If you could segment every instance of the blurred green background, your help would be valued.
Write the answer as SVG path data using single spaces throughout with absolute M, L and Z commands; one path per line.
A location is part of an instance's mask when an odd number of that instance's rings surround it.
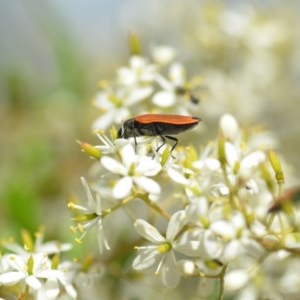
M 300 130 L 299 82 L 300 70 L 299 4 L 295 1 L 158 1 L 121 1 L 87 0 L 41 1 L 8 0 L 0 2 L 0 116 L 1 120 L 0 135 L 0 227 L 0 237 L 14 236 L 18 238 L 20 227 L 34 232 L 40 224 L 46 225 L 48 238 L 69 239 L 69 214 L 66 207 L 68 196 L 73 192 L 82 194 L 79 176 L 86 176 L 91 162 L 77 147 L 76 139 L 95 142 L 90 127 L 98 113 L 90 104 L 96 91 L 99 79 L 112 79 L 118 67 L 127 63 L 129 53 L 127 39 L 130 31 L 136 32 L 141 40 L 143 50 L 146 55 L 153 46 L 162 44 L 174 46 L 180 58 L 187 67 L 188 74 L 201 76 L 209 89 L 199 104 L 204 108 L 201 116 L 207 125 L 207 137 L 215 135 L 219 116 L 228 112 L 233 113 L 241 123 L 262 125 L 274 132 L 279 142 L 279 150 L 295 171 L 296 176 L 300 175 L 298 154 L 300 150 L 299 136 Z

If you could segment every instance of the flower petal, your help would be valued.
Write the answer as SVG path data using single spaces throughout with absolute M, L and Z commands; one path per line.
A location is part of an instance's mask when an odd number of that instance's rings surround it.
M 218 170 L 221 166 L 220 161 L 214 158 L 208 158 L 204 160 L 195 161 L 192 166 L 200 170 L 204 168 L 205 168 L 210 171 L 214 171 Z
M 92 129 L 95 130 L 105 130 L 109 128 L 113 122 L 115 117 L 116 111 L 117 110 L 112 109 L 101 115 L 101 117 L 97 118 L 94 122 L 92 126 Z
M 141 270 L 146 269 L 150 267 L 155 264 L 157 260 L 161 257 L 161 253 L 160 255 L 158 251 L 156 246 L 155 248 L 151 248 L 141 249 L 140 248 L 139 253 L 133 262 L 133 268 L 136 270 Z
M 49 299 L 56 299 L 60 292 L 59 285 L 58 281 L 55 279 L 48 279 L 44 285 L 46 294 Z
M 140 101 L 141 101 L 146 98 L 152 93 L 153 89 L 153 87 L 149 86 L 148 87 L 138 88 L 133 89 L 131 93 L 126 100 L 127 100 L 126 103 L 128 105 L 132 105 Z
M 173 247 L 173 249 L 187 256 L 194 257 L 199 257 L 201 254 L 201 242 L 199 241 L 193 240 L 195 241 L 188 241 L 184 243 L 180 244 L 175 244 Z
M 186 224 L 186 215 L 185 211 L 181 210 L 183 211 L 178 211 L 172 215 L 168 225 L 166 235 L 166 239 L 170 242 L 172 242 L 185 224 Z
M 122 158 L 123 165 L 124 165 L 127 170 L 129 170 L 129 169 L 134 162 L 135 164 L 136 158 L 136 156 L 134 148 L 132 145 L 133 144 L 126 144 L 120 151 Z
M 239 127 L 239 126 L 236 120 L 233 116 L 229 114 L 224 114 L 220 120 L 220 128 L 223 135 L 226 140 L 233 141 L 236 139 L 238 133 Z
M 114 159 L 110 157 L 106 156 L 105 156 L 101 158 L 101 162 L 104 167 L 105 168 L 109 171 L 114 173 L 122 175 L 126 175 L 127 174 L 127 170 L 126 169 L 121 163 Z
M 138 233 L 146 239 L 150 241 L 155 244 L 159 244 L 167 241 L 166 240 L 161 234 L 160 234 L 156 228 L 144 220 L 142 219 L 137 219 L 134 225 Z
M 6 257 L 8 258 L 7 260 L 11 268 L 18 271 L 23 272 L 26 268 L 26 264 L 24 260 L 20 256 L 13 254 L 11 254 Z
M 232 239 L 234 238 L 236 233 L 235 230 L 234 226 L 231 223 L 224 220 L 220 220 L 213 222 L 211 225 L 211 230 L 217 235 L 222 237 L 226 239 Z
M 180 280 L 181 277 L 176 267 L 176 262 L 175 257 L 173 251 L 170 251 L 166 256 L 165 261 L 161 268 L 162 279 L 164 284 L 169 288 L 175 288 L 178 284 Z
M 160 186 L 157 182 L 152 179 L 145 177 L 133 177 L 133 181 L 139 186 L 145 190 L 147 192 L 151 194 L 160 194 L 161 190 Z
M 184 85 L 185 77 L 185 70 L 182 64 L 178 63 L 174 63 L 170 68 L 169 76 L 171 79 L 172 83 L 176 86 L 182 86 Z
M 167 64 L 171 61 L 172 61 L 175 55 L 175 51 L 173 48 L 166 46 L 159 46 L 154 48 L 152 54 L 154 61 L 158 63 L 159 64 Z
M 206 230 L 203 235 L 202 246 L 204 251 L 210 258 L 214 259 L 219 257 L 222 251 L 222 245 L 212 233 L 211 231 L 207 230 Z
M 234 168 L 236 163 L 238 162 L 240 157 L 238 152 L 234 145 L 228 142 L 226 142 L 225 145 L 225 150 L 226 158 L 228 165 L 232 168 Z
M 240 289 L 246 284 L 249 279 L 249 273 L 243 270 L 235 270 L 230 272 L 225 275 L 225 287 L 229 289 L 227 290 L 236 290 Z
M 186 177 L 179 172 L 177 171 L 173 168 L 169 168 L 167 171 L 167 173 L 172 180 L 177 183 L 184 185 L 188 185 L 189 182 Z
M 256 167 L 266 159 L 266 156 L 264 152 L 260 151 L 255 151 L 245 157 L 241 162 L 241 170 L 246 169 L 250 169 Z
M 21 272 L 8 272 L 0 275 L 0 283 L 8 286 L 13 285 L 19 282 L 27 276 L 25 273 Z
M 40 280 L 33 276 L 28 276 L 25 280 L 28 286 L 30 286 L 32 289 L 37 290 L 41 288 L 42 286 L 42 282 L 41 284 Z
M 118 199 L 124 198 L 128 196 L 130 194 L 133 184 L 131 177 L 126 177 L 122 178 L 118 181 L 117 182 L 113 189 L 113 196 Z
M 170 91 L 160 91 L 155 94 L 152 99 L 153 104 L 160 107 L 168 107 L 172 106 L 175 102 L 176 98 L 174 93 Z
M 138 174 L 146 176 L 154 176 L 158 174 L 158 173 L 161 169 L 162 168 L 160 164 L 151 158 L 149 157 L 145 157 L 141 160 L 140 160 L 135 170 L 135 174 Z
M 234 241 L 229 242 L 227 246 L 226 246 L 222 255 L 222 257 L 224 260 L 225 261 L 230 261 L 236 258 L 241 251 L 242 246 L 240 242 L 236 240 L 232 240 Z

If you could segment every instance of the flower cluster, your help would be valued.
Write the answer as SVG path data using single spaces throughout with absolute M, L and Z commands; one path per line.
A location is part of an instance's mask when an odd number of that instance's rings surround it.
M 242 2 L 237 5 L 227 5 L 221 1 L 217 3 L 212 1 L 181 3 L 174 4 L 172 0 L 167 2 L 166 7 L 171 4 L 173 14 L 166 14 L 164 9 L 157 11 L 156 19 L 159 25 L 164 24 L 172 24 L 172 30 L 178 42 L 178 51 L 185 51 L 187 57 L 189 70 L 195 70 L 201 72 L 201 76 L 209 88 L 205 93 L 205 103 L 202 107 L 202 112 L 207 118 L 215 120 L 222 114 L 229 111 L 246 122 L 253 122 L 259 120 L 265 120 L 277 129 L 278 119 L 282 118 L 287 129 L 288 127 L 285 112 L 292 116 L 291 127 L 294 123 L 294 118 L 297 118 L 298 111 L 293 112 L 293 108 L 297 106 L 299 90 L 294 84 L 295 76 L 295 69 L 300 69 L 297 62 L 299 55 L 298 47 L 299 41 L 297 27 L 298 18 L 293 11 L 297 11 L 292 4 L 286 5 L 280 2 L 272 3 L 267 10 L 264 5 Z M 141 16 L 143 23 L 149 21 L 145 28 L 151 27 L 152 19 L 146 20 Z M 289 99 L 289 105 L 281 99 Z M 293 138 L 297 138 L 296 132 Z M 285 63 L 290 61 L 294 63 Z
M 98 130 L 102 130 L 110 128 L 114 124 L 120 124 L 131 116 L 133 111 L 138 114 L 139 113 L 160 110 L 164 111 L 172 108 L 176 108 L 175 113 L 185 114 L 198 109 L 198 96 L 193 94 L 193 90 L 201 90 L 203 87 L 200 79 L 195 77 L 187 81 L 184 66 L 179 62 L 174 61 L 175 55 L 174 49 L 166 46 L 162 46 L 154 49 L 152 55 L 152 61 L 140 55 L 135 55 L 131 56 L 128 66 L 121 67 L 118 71 L 116 80 L 110 83 L 101 81 L 99 84 L 100 89 L 94 99 L 94 104 L 102 114 L 93 124 L 93 129 Z
M 280 160 L 272 148 L 276 141 L 270 134 L 256 129 L 242 128 L 231 114 L 224 114 L 220 119 L 216 138 L 206 143 L 200 137 L 198 128 L 185 135 L 190 137 L 189 147 L 183 147 L 181 142 L 170 154 L 172 148 L 167 143 L 160 147 L 160 139 L 143 137 L 124 139 L 117 136 L 115 129 L 110 130 L 110 137 L 102 131 L 96 131 L 101 143 L 95 146 L 80 142 L 81 149 L 97 161 L 92 173 L 92 183 L 83 182 L 87 192 L 88 208 L 71 202 L 69 206 L 75 213 L 76 228 L 84 234 L 96 224 L 101 254 L 110 249 L 113 257 L 126 260 L 134 247 L 137 251 L 131 267 L 149 280 L 149 272 L 158 275 L 166 288 L 180 288 L 180 281 L 189 278 L 198 278 L 200 287 L 197 296 L 214 295 L 220 300 L 224 295 L 253 299 L 264 297 L 280 297 L 288 290 L 292 297 L 300 292 L 298 282 L 300 278 L 293 267 L 300 250 L 300 238 L 298 216 L 299 212 L 292 202 L 298 198 L 298 190 L 285 189 L 285 178 Z M 185 85 L 183 68 L 175 63 L 170 67 L 171 73 L 168 80 L 161 74 L 160 66 L 170 61 L 173 51 L 164 47 L 154 51 L 156 65 L 139 56 L 132 56 L 130 66 L 119 70 L 116 89 L 106 87 L 97 97 L 97 106 L 104 108 L 109 101 L 111 107 L 94 123 L 94 128 L 107 128 L 111 123 L 105 123 L 107 115 L 112 123 L 117 124 L 124 116 L 131 117 L 143 111 L 152 111 L 147 106 L 155 107 L 154 111 L 176 113 L 184 111 L 192 103 L 181 102 L 178 89 Z M 136 238 L 132 232 L 128 234 L 129 245 L 123 253 L 118 230 L 130 232 L 132 222 L 140 238 Z M 124 96 L 113 102 L 112 91 L 117 95 L 119 88 L 128 95 L 135 90 L 141 94 L 133 100 Z M 121 211 L 126 212 L 114 221 L 105 218 Z M 120 245 L 118 251 L 111 249 L 109 243 Z M 154 81 L 163 90 L 154 90 Z M 217 284 L 202 284 L 206 279 Z M 276 264 L 280 266 L 274 277 L 274 270 Z M 94 200 L 88 184 L 96 195 Z M 148 280 L 146 285 L 156 283 Z M 109 208 L 103 208 L 104 201 Z
M 210 4 L 203 4 L 196 15 L 197 21 L 185 10 L 185 29 L 191 33 L 191 38 L 186 39 L 188 45 L 194 44 L 190 59 L 194 65 L 192 69 L 200 69 L 202 77 L 189 75 L 173 48 L 166 46 L 155 47 L 148 56 L 140 51 L 139 40 L 132 34 L 130 41 L 131 55 L 127 63 L 119 68 L 113 81 L 99 81 L 99 89 L 92 103 L 100 113 L 91 126 L 99 141 L 96 146 L 78 140 L 79 148 L 95 161 L 88 180 L 81 178 L 85 195 L 83 202 L 72 198 L 67 207 L 72 211 L 72 232 L 80 235 L 75 239 L 87 253 L 96 252 L 95 261 L 89 253 L 82 262 L 60 261 L 60 253 L 71 249 L 71 245 L 54 242 L 43 243 L 43 232 L 36 233 L 35 243 L 27 232 L 23 233 L 24 248 L 13 242 L 4 242 L 5 251 L 0 258 L 0 297 L 26 299 L 154 299 L 163 296 L 172 299 L 298 299 L 300 292 L 299 260 L 300 250 L 300 212 L 297 202 L 300 192 L 283 160 L 275 151 L 277 141 L 275 137 L 258 126 L 242 126 L 239 121 L 249 124 L 263 116 L 267 120 L 274 119 L 269 102 L 288 104 L 281 100 L 295 97 L 299 52 L 292 47 L 298 32 L 271 13 L 261 14 L 248 5 L 241 11 L 221 8 Z M 203 119 L 199 126 L 178 136 L 171 144 L 172 134 L 164 134 L 164 127 L 176 128 L 173 133 L 182 133 L 176 118 L 155 132 L 159 136 L 120 136 L 118 128 L 125 130 L 124 121 L 143 114 L 186 115 Z M 172 15 L 179 19 L 175 10 L 189 9 L 189 4 L 177 5 L 172 1 Z M 163 24 L 170 16 L 164 13 Z M 286 80 L 288 72 L 294 80 Z M 295 123 L 292 115 L 287 122 Z
M 9 295 L 10 288 L 17 292 L 24 299 L 59 299 L 67 294 L 70 299 L 77 299 L 77 291 L 73 285 L 73 281 L 79 270 L 79 266 L 69 261 L 60 262 L 59 257 L 60 253 L 71 249 L 71 244 L 61 244 L 57 242 L 49 242 L 43 243 L 43 232 L 41 231 L 36 234 L 35 243 L 29 234 L 24 231 L 23 236 L 24 248 L 16 243 L 9 241 L 3 243 L 5 248 L 12 252 L 2 255 L 0 262 L 1 273 L 0 278 L 0 283 L 2 287 L 2 293 Z M 3 291 L 3 287 L 7 288 L 6 292 Z

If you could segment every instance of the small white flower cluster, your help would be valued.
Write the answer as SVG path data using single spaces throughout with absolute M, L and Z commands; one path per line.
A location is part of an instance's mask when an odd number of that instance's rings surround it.
M 116 130 L 111 130 L 111 139 L 101 131 L 97 133 L 102 145 L 93 146 L 81 143 L 82 150 L 97 160 L 92 187 L 97 197 L 93 197 L 87 183 L 83 178 L 88 200 L 87 208 L 70 202 L 69 206 L 75 213 L 73 220 L 78 225 L 73 229 L 82 232 L 82 238 L 91 227 L 97 226 L 100 252 L 107 250 L 113 251 L 108 244 L 121 242 L 116 235 L 116 225 L 105 226 L 106 218 L 122 208 L 133 222 L 136 231 L 143 239 L 131 244 L 138 251 L 133 261 L 133 269 L 145 275 L 148 269 L 161 277 L 164 286 L 178 289 L 181 278 L 198 278 L 200 288 L 193 297 L 204 295 L 217 295 L 218 300 L 227 295 L 240 299 L 279 298 L 288 291 L 292 297 L 300 293 L 300 278 L 293 262 L 300 253 L 299 212 L 293 202 L 297 195 L 297 190 L 284 191 L 284 177 L 280 160 L 271 148 L 274 143 L 271 136 L 258 130 L 242 129 L 232 115 L 225 114 L 220 119 L 218 136 L 203 146 L 204 142 L 199 136 L 190 140 L 188 149 L 178 146 L 171 154 L 169 145 L 159 146 L 155 139 L 133 138 L 126 140 L 117 138 Z M 94 128 L 107 128 L 112 124 L 118 123 L 125 117 L 133 117 L 143 111 L 152 111 L 146 106 L 152 103 L 160 113 L 175 113 L 188 110 L 189 103 L 179 100 L 178 88 L 185 85 L 184 70 L 176 64 L 170 67 L 171 73 L 168 80 L 159 73 L 159 66 L 163 66 L 173 58 L 174 51 L 164 47 L 155 50 L 153 56 L 156 64 L 149 64 L 143 57 L 132 56 L 129 67 L 119 69 L 116 90 L 107 87 L 97 96 L 96 105 L 106 111 L 95 123 Z M 148 210 L 135 210 L 133 204 L 140 200 Z M 202 284 L 205 279 L 217 281 L 217 285 Z M 120 232 L 130 231 L 130 227 L 121 224 Z M 118 250 L 118 260 L 122 258 L 122 248 L 121 243 Z M 104 200 L 110 204 L 109 209 L 102 209 Z M 153 82 L 163 89 L 154 92 Z M 126 223 L 125 219 L 117 219 L 117 224 Z M 128 240 L 132 239 L 132 234 L 128 234 Z M 124 255 L 128 259 L 128 251 Z
M 205 94 L 206 104 L 201 111 L 210 119 L 216 119 L 227 110 L 246 122 L 252 122 L 256 120 L 264 120 L 269 117 L 268 123 L 276 127 L 281 116 L 285 119 L 285 112 L 291 116 L 293 110 L 286 110 L 288 106 L 282 99 L 289 99 L 290 107 L 297 107 L 298 96 L 294 97 L 293 93 L 298 95 L 293 83 L 295 68 L 298 70 L 299 53 L 298 48 L 299 41 L 297 27 L 290 24 L 297 24 L 298 18 L 292 5 L 283 5 L 279 3 L 269 6 L 266 12 L 265 7 L 251 3 L 239 1 L 239 5 L 219 6 L 209 0 L 198 4 L 196 11 L 193 5 L 185 5 L 178 3 L 177 7 L 172 6 L 174 13 L 166 18 L 165 12 L 156 18 L 166 23 L 175 24 L 174 32 L 178 32 L 178 36 L 189 31 L 189 38 L 180 40 L 180 47 L 189 54 L 189 59 L 192 68 L 201 69 L 201 75 L 209 87 L 209 91 Z M 296 63 L 288 65 L 285 61 L 292 61 Z M 298 110 L 293 116 L 297 116 Z
M 185 74 L 185 69 L 181 63 L 174 61 L 175 51 L 171 47 L 162 46 L 154 49 L 152 55 L 153 61 L 138 55 L 132 55 L 129 61 L 129 66 L 122 67 L 118 70 L 117 77 L 114 83 L 109 84 L 103 81 L 99 83 L 100 90 L 95 97 L 94 104 L 102 114 L 93 124 L 93 129 L 98 130 L 102 130 L 110 128 L 114 124 L 120 124 L 131 116 L 133 110 L 138 114 L 151 110 L 176 108 L 174 113 L 185 114 L 198 109 L 197 105 L 193 105 L 199 101 L 196 96 L 192 94 L 192 90 L 202 87 L 199 79 L 197 78 L 187 81 Z M 190 102 L 188 105 L 183 102 Z
M 25 245 L 24 248 L 13 242 L 5 242 L 4 247 L 12 252 L 2 255 L 0 261 L 0 285 L 3 287 L 11 288 L 19 294 L 22 299 L 44 299 L 48 300 L 57 299 L 63 299 L 67 293 L 69 299 L 77 299 L 77 292 L 73 284 L 74 279 L 79 270 L 79 265 L 69 261 L 59 262 L 59 255 L 60 253 L 71 249 L 71 244 L 61 244 L 57 242 L 51 242 L 43 243 L 43 232 L 36 233 L 35 244 L 31 239 L 30 235 L 24 231 L 23 237 Z M 7 290 L 7 295 L 11 294 Z

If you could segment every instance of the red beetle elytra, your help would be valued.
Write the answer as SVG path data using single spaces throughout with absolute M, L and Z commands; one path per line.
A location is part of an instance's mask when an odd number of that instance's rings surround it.
M 123 126 L 119 129 L 118 133 L 118 137 L 128 139 L 126 138 L 134 137 L 135 143 L 136 146 L 136 137 L 141 136 L 158 136 L 162 139 L 163 143 L 158 147 L 156 151 L 158 151 L 165 143 L 167 138 L 176 142 L 173 145 L 170 152 L 172 152 L 178 143 L 178 139 L 169 135 L 174 135 L 183 132 L 196 126 L 202 120 L 197 117 L 177 115 L 159 114 L 144 114 L 128 120 L 124 122 Z

